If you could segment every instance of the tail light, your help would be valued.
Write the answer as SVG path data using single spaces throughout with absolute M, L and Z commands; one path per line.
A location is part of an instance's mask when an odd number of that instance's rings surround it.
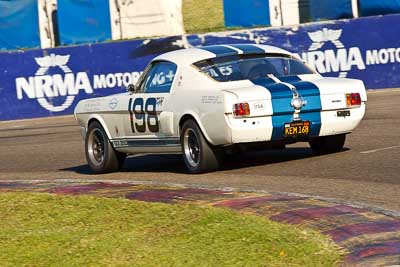
M 361 104 L 361 98 L 359 93 L 352 93 L 350 94 L 346 94 L 346 102 L 348 107 L 353 107 L 362 105 Z
M 233 113 L 235 117 L 249 116 L 250 114 L 250 108 L 248 103 L 237 103 L 239 104 L 234 104 L 233 109 Z

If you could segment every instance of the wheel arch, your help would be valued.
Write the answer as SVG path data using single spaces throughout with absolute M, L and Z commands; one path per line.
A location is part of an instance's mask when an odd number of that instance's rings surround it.
M 104 120 L 101 116 L 97 115 L 93 115 L 89 117 L 87 122 L 86 129 L 88 129 L 89 125 L 94 122 L 97 121 L 103 128 L 107 135 L 108 139 L 112 139 L 112 137 Z
M 201 122 L 200 118 L 194 113 L 190 112 L 186 112 L 180 117 L 178 125 L 179 129 L 179 137 L 181 134 L 181 130 L 185 122 L 191 119 L 192 120 L 198 125 L 202 133 L 207 141 L 208 142 L 213 145 L 215 145 L 211 138 L 210 137 L 207 133 L 204 127 Z

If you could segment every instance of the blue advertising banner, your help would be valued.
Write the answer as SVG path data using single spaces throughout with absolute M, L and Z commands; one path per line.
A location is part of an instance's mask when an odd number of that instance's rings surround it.
M 60 41 L 61 45 L 78 44 L 98 42 L 112 39 L 111 34 L 110 14 L 109 7 L 109 0 L 57 0 L 58 11 L 57 12 L 60 37 Z
M 108 95 L 124 91 L 125 86 L 136 82 L 140 74 L 151 59 L 162 53 L 182 48 L 218 44 L 241 43 L 254 43 L 274 45 L 295 53 L 324 76 L 356 78 L 363 80 L 367 88 L 374 89 L 400 87 L 400 43 L 398 39 L 400 28 L 391 26 L 400 23 L 400 15 L 387 15 L 389 16 L 364 18 L 324 23 L 314 23 L 291 28 L 279 28 L 244 30 L 231 32 L 211 33 L 200 35 L 191 35 L 154 39 L 129 41 L 52 49 L 0 53 L 0 120 L 6 120 L 71 114 L 78 101 L 82 99 Z
M 38 6 L 36 0 L 18 0 L 10 1 L 0 0 L 0 50 L 7 50 L 25 48 L 31 48 L 40 47 L 39 25 L 38 18 Z
M 400 0 L 360 0 L 359 4 L 360 8 L 360 13 L 363 17 L 364 16 L 383 15 L 390 14 L 400 13 Z
M 0 120 L 5 120 L 71 114 L 76 104 L 79 100 L 91 97 L 98 97 L 121 92 L 125 86 L 136 81 L 152 56 L 144 56 L 137 59 L 134 55 L 135 50 L 140 47 L 143 41 L 130 41 L 132 42 L 103 44 L 61 48 L 57 49 L 36 50 L 21 52 L 0 53 Z
M 310 17 L 312 21 L 329 20 L 334 20 L 348 18 L 353 18 L 352 5 L 352 0 L 334 0 L 336 1 L 328 0 L 310 0 Z
M 225 25 L 228 27 L 246 27 L 263 26 L 267 26 L 271 24 L 270 19 L 269 0 L 223 0 L 224 9 L 224 13 Z

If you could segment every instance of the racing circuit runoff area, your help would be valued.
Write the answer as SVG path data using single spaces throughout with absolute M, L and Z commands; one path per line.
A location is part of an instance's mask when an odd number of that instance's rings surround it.
M 228 187 L 245 190 L 264 190 L 270 192 L 289 192 L 331 198 L 352 203 L 361 203 L 400 212 L 400 115 L 400 89 L 368 91 L 367 113 L 361 124 L 347 139 L 344 150 L 339 153 L 320 156 L 313 155 L 307 143 L 300 143 L 288 146 L 286 150 L 276 150 L 248 153 L 228 159 L 221 171 L 199 175 L 187 175 L 181 155 L 139 155 L 128 158 L 121 172 L 103 175 L 92 175 L 86 163 L 84 152 L 84 143 L 80 134 L 78 125 L 72 116 L 5 122 L 0 122 L 0 180 L 51 180 L 64 179 L 149 181 L 164 184 L 170 183 L 211 187 Z

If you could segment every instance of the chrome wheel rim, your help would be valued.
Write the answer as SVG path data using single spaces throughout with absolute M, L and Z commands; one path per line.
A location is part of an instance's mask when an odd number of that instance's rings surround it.
M 105 153 L 104 149 L 105 145 L 105 138 L 101 130 L 99 129 L 95 129 L 90 133 L 88 141 L 88 154 L 91 162 L 96 165 L 101 165 L 103 162 L 105 157 Z
M 199 165 L 200 157 L 200 148 L 199 144 L 198 139 L 195 133 L 192 129 L 187 129 L 185 132 L 183 137 L 184 153 L 188 163 L 193 167 L 197 167 Z

